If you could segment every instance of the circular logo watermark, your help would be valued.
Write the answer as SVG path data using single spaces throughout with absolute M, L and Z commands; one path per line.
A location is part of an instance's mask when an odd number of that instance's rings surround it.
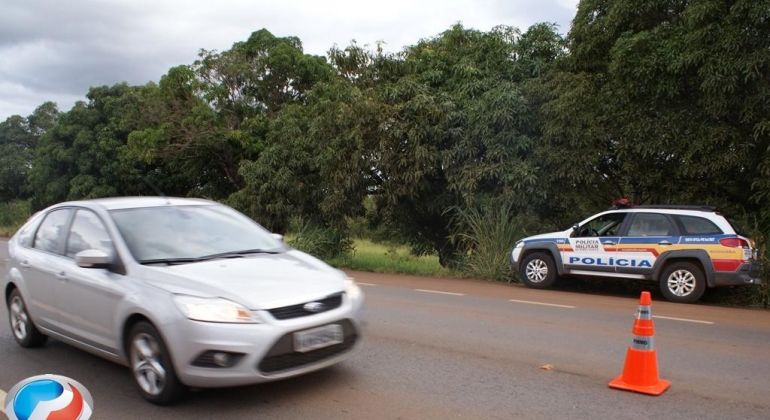
M 86 420 L 91 417 L 93 410 L 93 400 L 89 391 L 80 383 L 70 378 L 58 375 L 45 374 L 28 378 L 15 385 L 7 394 L 4 409 L 10 420 Z

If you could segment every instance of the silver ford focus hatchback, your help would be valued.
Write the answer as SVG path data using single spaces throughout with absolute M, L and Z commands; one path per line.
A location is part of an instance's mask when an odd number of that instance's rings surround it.
M 142 396 L 155 404 L 167 404 L 179 398 L 188 387 L 202 388 L 246 385 L 292 377 L 331 366 L 354 354 L 361 346 L 364 297 L 356 283 L 344 273 L 307 254 L 294 249 L 249 218 L 227 206 L 205 200 L 155 197 L 125 197 L 60 203 L 35 214 L 9 241 L 10 259 L 1 278 L 14 339 L 23 347 L 41 346 L 51 337 L 129 367 Z

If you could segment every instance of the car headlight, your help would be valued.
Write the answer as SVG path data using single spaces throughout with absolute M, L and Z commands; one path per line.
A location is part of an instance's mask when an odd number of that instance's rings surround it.
M 518 243 L 517 241 L 514 247 L 514 249 L 522 248 L 524 246 L 524 242 L 523 241 L 519 241 Z
M 188 319 L 206 322 L 229 323 L 260 323 L 260 319 L 248 309 L 241 305 L 225 299 L 219 298 L 205 298 L 183 295 L 174 295 L 173 300 L 177 307 Z
M 351 299 L 357 299 L 361 296 L 362 292 L 359 286 L 355 282 L 352 278 L 347 278 L 345 281 L 345 290 L 348 295 Z

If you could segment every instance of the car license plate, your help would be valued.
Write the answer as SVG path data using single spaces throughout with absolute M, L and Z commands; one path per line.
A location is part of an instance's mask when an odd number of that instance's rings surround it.
M 341 343 L 345 340 L 342 326 L 338 324 L 332 324 L 321 327 L 294 333 L 294 349 L 298 352 L 307 352 L 321 348 Z

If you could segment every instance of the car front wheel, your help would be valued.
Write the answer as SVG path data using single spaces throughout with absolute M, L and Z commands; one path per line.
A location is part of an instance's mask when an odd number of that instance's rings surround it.
M 9 317 L 11 330 L 15 339 L 20 346 L 27 348 L 38 347 L 44 345 L 47 340 L 47 336 L 41 333 L 34 324 L 26 306 L 25 302 L 18 289 L 14 289 L 10 294 L 8 299 Z
M 520 272 L 520 276 L 524 284 L 531 288 L 544 289 L 552 286 L 557 277 L 556 267 L 553 259 L 550 255 L 540 252 L 536 252 L 526 256 L 522 262 Z
M 141 394 L 146 400 L 159 405 L 166 405 L 174 402 L 180 398 L 185 391 L 185 387 L 177 378 L 172 364 L 170 354 L 159 333 L 152 324 L 143 321 L 138 323 L 131 329 L 129 345 L 129 357 L 130 365 L 135 382 Z
M 693 263 L 685 262 L 677 262 L 672 264 L 664 270 L 660 279 L 660 284 L 661 292 L 667 300 L 680 303 L 693 303 L 700 299 L 706 290 L 706 286 L 705 277 L 702 270 Z

